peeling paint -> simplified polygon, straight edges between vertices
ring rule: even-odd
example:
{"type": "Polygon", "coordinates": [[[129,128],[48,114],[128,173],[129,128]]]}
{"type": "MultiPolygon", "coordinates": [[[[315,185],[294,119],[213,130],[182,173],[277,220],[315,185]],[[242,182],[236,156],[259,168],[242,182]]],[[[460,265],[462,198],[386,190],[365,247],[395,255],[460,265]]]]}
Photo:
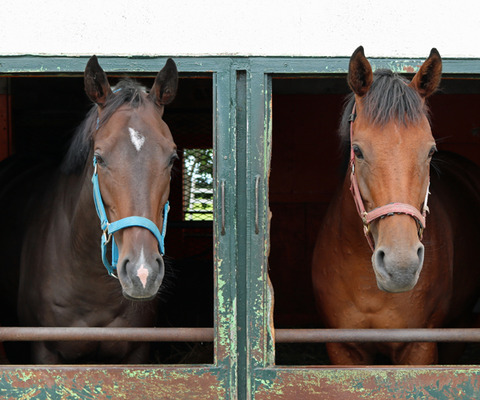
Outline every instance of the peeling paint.
{"type": "Polygon", "coordinates": [[[413,66],[409,66],[407,65],[403,67],[403,72],[408,73],[415,73],[416,71],[416,70],[413,66]]]}
{"type": "Polygon", "coordinates": [[[12,369],[2,368],[0,372],[0,399],[69,399],[73,400],[80,399],[137,399],[178,399],[178,393],[188,393],[188,398],[202,400],[206,398],[227,398],[225,386],[220,383],[225,380],[225,375],[223,370],[216,368],[177,368],[171,367],[149,368],[137,368],[129,367],[124,369],[120,366],[114,367],[92,367],[87,369],[80,367],[60,367],[56,368],[28,367],[12,369]],[[27,369],[30,379],[25,380],[23,369],[27,369]]]}
{"type": "Polygon", "coordinates": [[[392,399],[428,399],[439,400],[480,398],[480,368],[455,369],[455,367],[407,368],[392,367],[392,368],[285,368],[257,370],[255,400],[272,398],[279,399],[291,399],[306,398],[313,395],[320,395],[326,399],[358,400],[363,399],[377,400],[392,399]]]}

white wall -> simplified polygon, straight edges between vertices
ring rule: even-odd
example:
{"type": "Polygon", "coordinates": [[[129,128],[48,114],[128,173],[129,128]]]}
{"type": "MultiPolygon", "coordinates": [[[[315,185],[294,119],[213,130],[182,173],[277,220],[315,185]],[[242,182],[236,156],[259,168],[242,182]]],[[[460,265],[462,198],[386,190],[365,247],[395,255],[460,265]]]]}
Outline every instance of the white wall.
{"type": "Polygon", "coordinates": [[[0,0],[0,55],[21,55],[26,54],[49,55],[177,55],[349,56],[358,45],[363,44],[368,57],[426,57],[432,47],[437,47],[443,57],[480,58],[480,2],[476,0],[420,0],[404,2],[381,0],[241,0],[237,1],[223,0],[47,0],[0,0]]]}

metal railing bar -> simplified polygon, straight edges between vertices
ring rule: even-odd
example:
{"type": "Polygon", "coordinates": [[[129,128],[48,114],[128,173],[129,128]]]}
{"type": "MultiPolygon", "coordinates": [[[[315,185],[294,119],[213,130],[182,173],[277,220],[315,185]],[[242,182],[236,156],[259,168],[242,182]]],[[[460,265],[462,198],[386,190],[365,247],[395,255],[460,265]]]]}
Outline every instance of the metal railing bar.
{"type": "Polygon", "coordinates": [[[154,342],[213,342],[214,336],[214,328],[141,328],[73,327],[0,327],[0,341],[77,341],[81,340],[90,341],[131,341],[154,342]]]}
{"type": "Polygon", "coordinates": [[[435,329],[275,329],[275,341],[278,343],[298,343],[353,342],[476,342],[480,342],[480,329],[474,328],[439,328],[435,329]]]}
{"type": "MultiPolygon", "coordinates": [[[[133,328],[91,327],[0,327],[0,341],[132,341],[155,342],[214,342],[214,328],[133,328]]],[[[480,328],[444,328],[442,329],[275,329],[275,343],[315,343],[338,342],[480,342],[480,328]]]]}

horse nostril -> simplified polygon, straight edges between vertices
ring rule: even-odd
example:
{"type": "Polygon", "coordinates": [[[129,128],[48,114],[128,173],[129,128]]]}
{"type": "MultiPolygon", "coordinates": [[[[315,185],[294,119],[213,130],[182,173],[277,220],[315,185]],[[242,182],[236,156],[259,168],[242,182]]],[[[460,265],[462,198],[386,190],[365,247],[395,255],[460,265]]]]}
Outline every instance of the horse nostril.
{"type": "Polygon", "coordinates": [[[382,250],[378,250],[376,254],[377,260],[378,261],[382,262],[382,264],[385,257],[385,252],[382,250]]]}
{"type": "Polygon", "coordinates": [[[418,261],[419,259],[419,265],[422,265],[424,260],[424,245],[420,243],[418,248],[417,251],[418,261]]]}
{"type": "Polygon", "coordinates": [[[390,274],[386,271],[385,264],[385,255],[386,257],[385,251],[384,251],[380,249],[376,250],[374,255],[375,261],[375,265],[378,272],[385,276],[389,276],[390,274]]]}
{"type": "Polygon", "coordinates": [[[130,262],[128,258],[124,258],[117,266],[117,275],[120,279],[120,277],[124,280],[128,277],[127,268],[127,267],[130,262]]]}
{"type": "Polygon", "coordinates": [[[163,259],[160,257],[155,259],[159,267],[159,277],[162,281],[163,280],[165,273],[165,267],[163,259]]]}

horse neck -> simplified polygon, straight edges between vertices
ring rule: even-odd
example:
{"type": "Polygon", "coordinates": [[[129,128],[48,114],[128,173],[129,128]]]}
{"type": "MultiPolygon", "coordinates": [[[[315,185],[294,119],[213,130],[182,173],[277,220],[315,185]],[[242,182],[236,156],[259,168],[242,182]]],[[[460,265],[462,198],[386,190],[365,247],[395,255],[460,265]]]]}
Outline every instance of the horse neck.
{"type": "Polygon", "coordinates": [[[75,298],[78,303],[83,305],[100,304],[104,305],[109,304],[104,310],[111,320],[124,310],[128,302],[122,302],[122,292],[117,280],[109,277],[101,259],[100,241],[102,232],[93,199],[93,186],[91,180],[93,169],[89,161],[81,173],[77,174],[63,175],[60,180],[56,194],[58,210],[55,237],[57,246],[62,249],[62,266],[53,271],[57,276],[61,275],[65,276],[65,285],[68,285],[69,299],[75,298]]]}
{"type": "MultiPolygon", "coordinates": [[[[69,212],[71,215],[71,248],[77,260],[89,260],[88,264],[93,267],[98,264],[100,252],[100,235],[101,237],[100,223],[97,216],[93,199],[93,186],[91,182],[92,167],[88,166],[84,169],[81,175],[67,178],[72,180],[73,191],[71,189],[71,206],[69,212]]],[[[98,269],[103,273],[104,269],[98,269]]]]}
{"type": "Polygon", "coordinates": [[[357,211],[353,197],[350,191],[350,169],[349,169],[343,182],[339,195],[339,197],[335,203],[334,210],[330,209],[329,212],[334,219],[336,214],[336,220],[331,222],[332,229],[340,229],[339,233],[342,241],[345,245],[349,246],[352,252],[364,254],[370,261],[371,255],[371,250],[364,234],[362,221],[357,211]],[[342,216],[339,222],[338,216],[342,216]]]}

